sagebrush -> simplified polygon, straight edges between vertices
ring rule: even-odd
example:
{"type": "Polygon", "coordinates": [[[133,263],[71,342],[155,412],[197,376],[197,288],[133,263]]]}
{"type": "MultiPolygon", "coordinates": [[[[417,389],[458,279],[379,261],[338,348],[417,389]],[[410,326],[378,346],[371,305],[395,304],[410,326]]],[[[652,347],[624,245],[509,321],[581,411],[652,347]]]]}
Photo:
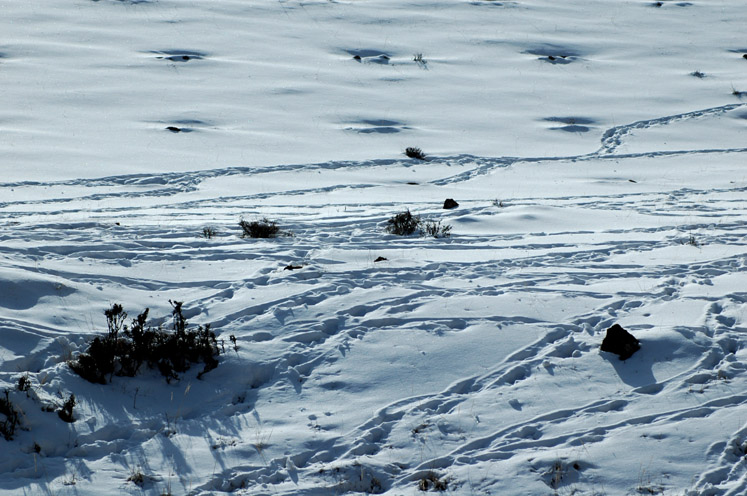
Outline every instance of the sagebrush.
{"type": "Polygon", "coordinates": [[[242,237],[259,238],[272,238],[277,237],[280,233],[280,229],[275,221],[271,221],[266,218],[262,218],[264,219],[248,222],[242,219],[238,222],[242,230],[242,237]]]}
{"type": "Polygon", "coordinates": [[[443,237],[449,237],[451,232],[452,226],[446,224],[442,224],[441,221],[428,220],[424,220],[418,215],[413,215],[408,209],[395,215],[388,219],[386,229],[388,233],[403,236],[409,236],[417,233],[422,236],[443,237]]]}
{"type": "Polygon", "coordinates": [[[127,314],[119,303],[105,311],[108,329],[107,335],[97,337],[89,344],[88,349],[69,364],[73,371],[90,382],[104,384],[110,382],[113,376],[121,376],[134,377],[144,365],[158,370],[169,381],[179,378],[178,374],[189,369],[192,364],[202,362],[205,367],[198,377],[218,366],[219,350],[216,337],[209,324],[199,326],[195,329],[187,329],[187,321],[182,312],[182,302],[168,300],[172,307],[173,328],[171,332],[165,330],[160,327],[156,328],[146,326],[149,309],[146,309],[133,320],[129,326],[124,324],[127,314]]]}

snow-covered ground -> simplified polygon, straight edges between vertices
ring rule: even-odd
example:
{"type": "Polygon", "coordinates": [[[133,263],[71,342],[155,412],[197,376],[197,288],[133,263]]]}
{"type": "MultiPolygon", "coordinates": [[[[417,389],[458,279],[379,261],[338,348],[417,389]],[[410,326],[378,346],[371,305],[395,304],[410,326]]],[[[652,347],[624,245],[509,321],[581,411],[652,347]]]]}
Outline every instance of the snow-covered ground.
{"type": "Polygon", "coordinates": [[[0,0],[0,171],[0,403],[6,394],[21,419],[12,441],[0,438],[0,494],[233,494],[315,495],[366,493],[415,496],[440,484],[448,495],[747,495],[747,65],[746,12],[742,1],[462,1],[458,0],[242,1],[0,0]],[[119,302],[132,317],[150,307],[151,324],[169,326],[170,300],[183,301],[191,324],[210,324],[226,346],[218,367],[198,379],[199,365],[169,384],[155,371],[94,386],[73,373],[66,363],[106,330],[104,310],[119,302]],[[453,228],[447,239],[386,234],[387,219],[405,209],[453,228]],[[625,362],[599,349],[607,328],[618,322],[641,341],[641,349],[625,362]],[[264,240],[241,238],[238,222],[268,217],[293,235],[264,240]],[[74,393],[74,423],[63,422],[55,412],[74,393]],[[409,146],[423,148],[429,160],[406,158],[409,146]],[[16,388],[25,373],[32,383],[28,393],[16,388]],[[445,198],[457,199],[458,209],[442,209],[445,198]]]}

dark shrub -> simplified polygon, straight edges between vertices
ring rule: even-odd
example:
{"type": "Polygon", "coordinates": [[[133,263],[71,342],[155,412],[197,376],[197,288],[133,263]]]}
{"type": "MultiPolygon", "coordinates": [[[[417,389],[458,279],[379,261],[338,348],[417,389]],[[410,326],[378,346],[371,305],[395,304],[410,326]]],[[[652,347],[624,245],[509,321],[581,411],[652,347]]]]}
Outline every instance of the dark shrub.
{"type": "Polygon", "coordinates": [[[188,370],[193,363],[204,362],[204,368],[197,378],[218,366],[217,357],[220,353],[215,335],[210,329],[210,325],[200,326],[196,329],[188,330],[186,320],[182,313],[182,302],[169,300],[172,306],[173,332],[169,332],[161,328],[146,327],[148,308],[134,319],[129,326],[123,324],[127,314],[123,311],[121,305],[116,304],[109,310],[105,311],[109,331],[107,335],[94,338],[86,351],[78,356],[76,360],[69,362],[69,366],[79,375],[90,382],[105,384],[115,375],[133,377],[137,374],[143,364],[160,371],[169,383],[173,379],[178,379],[178,373],[188,370]]]}
{"type": "Polygon", "coordinates": [[[409,209],[395,215],[388,220],[386,229],[389,233],[402,236],[413,235],[419,228],[421,220],[419,216],[413,216],[409,210],[409,209]]]}
{"type": "Polygon", "coordinates": [[[419,148],[413,147],[408,147],[405,151],[406,156],[412,158],[420,160],[426,160],[426,156],[423,151],[419,148]]]}
{"type": "Polygon", "coordinates": [[[58,410],[58,415],[62,420],[66,422],[71,423],[75,422],[73,415],[73,408],[76,403],[74,394],[71,394],[67,400],[64,403],[60,410],[58,410]]]}
{"type": "Polygon", "coordinates": [[[24,392],[28,392],[31,388],[31,381],[29,376],[28,373],[26,373],[18,379],[17,388],[20,391],[24,392]]]}
{"type": "Polygon", "coordinates": [[[5,419],[0,422],[0,432],[7,441],[12,440],[17,426],[19,422],[19,415],[9,398],[9,390],[4,390],[4,398],[0,396],[0,415],[4,415],[5,419]]]}
{"type": "Polygon", "coordinates": [[[280,230],[275,221],[270,221],[266,218],[258,221],[248,222],[242,219],[240,220],[239,225],[243,232],[241,237],[262,238],[274,238],[279,234],[280,230]]]}

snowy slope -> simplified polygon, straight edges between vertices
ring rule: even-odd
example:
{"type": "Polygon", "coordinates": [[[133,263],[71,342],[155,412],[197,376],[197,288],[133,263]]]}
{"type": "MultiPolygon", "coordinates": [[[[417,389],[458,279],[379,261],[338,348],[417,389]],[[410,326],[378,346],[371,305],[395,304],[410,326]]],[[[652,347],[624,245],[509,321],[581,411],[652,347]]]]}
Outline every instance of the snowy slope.
{"type": "Polygon", "coordinates": [[[0,440],[0,494],[419,494],[436,483],[449,494],[738,495],[747,493],[746,195],[747,67],[741,2],[526,1],[177,2],[59,1],[1,2],[0,79],[4,103],[0,119],[0,384],[21,416],[13,441],[0,440]],[[66,364],[107,328],[102,311],[120,302],[132,317],[149,306],[152,325],[169,326],[169,299],[183,301],[190,323],[211,325],[226,345],[218,367],[198,380],[199,365],[170,385],[155,371],[94,386],[75,375],[66,364]],[[407,209],[453,227],[450,238],[401,237],[385,233],[387,218],[407,209]],[[606,329],[618,322],[641,340],[641,350],[624,362],[598,349],[606,329]],[[238,220],[273,219],[291,235],[263,241],[241,238],[238,220]],[[64,423],[54,411],[73,393],[75,423],[64,423]],[[423,147],[427,162],[404,157],[406,146],[423,147]],[[15,388],[26,372],[33,387],[26,393],[15,388]],[[459,208],[443,210],[445,198],[457,199],[459,208]],[[218,232],[210,240],[201,235],[206,226],[218,232]]]}

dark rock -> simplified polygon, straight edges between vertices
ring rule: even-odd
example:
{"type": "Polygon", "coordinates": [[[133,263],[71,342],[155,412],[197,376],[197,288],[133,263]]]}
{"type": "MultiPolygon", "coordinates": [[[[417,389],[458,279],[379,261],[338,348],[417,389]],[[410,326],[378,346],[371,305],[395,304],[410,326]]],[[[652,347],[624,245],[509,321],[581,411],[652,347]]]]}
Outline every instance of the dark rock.
{"type": "Polygon", "coordinates": [[[633,355],[640,347],[639,341],[632,335],[618,324],[615,324],[607,330],[606,335],[601,345],[601,350],[619,355],[620,360],[625,360],[633,355]]]}
{"type": "Polygon", "coordinates": [[[286,266],[285,265],[284,270],[292,270],[301,269],[302,267],[303,266],[290,264],[286,266]]]}
{"type": "Polygon", "coordinates": [[[178,133],[182,131],[182,129],[175,126],[170,126],[166,127],[166,129],[174,133],[178,133]]]}
{"type": "Polygon", "coordinates": [[[443,205],[443,209],[452,209],[457,207],[460,205],[453,199],[450,198],[445,200],[443,205]]]}
{"type": "Polygon", "coordinates": [[[384,257],[380,256],[373,261],[376,262],[387,261],[388,259],[384,257]]]}

